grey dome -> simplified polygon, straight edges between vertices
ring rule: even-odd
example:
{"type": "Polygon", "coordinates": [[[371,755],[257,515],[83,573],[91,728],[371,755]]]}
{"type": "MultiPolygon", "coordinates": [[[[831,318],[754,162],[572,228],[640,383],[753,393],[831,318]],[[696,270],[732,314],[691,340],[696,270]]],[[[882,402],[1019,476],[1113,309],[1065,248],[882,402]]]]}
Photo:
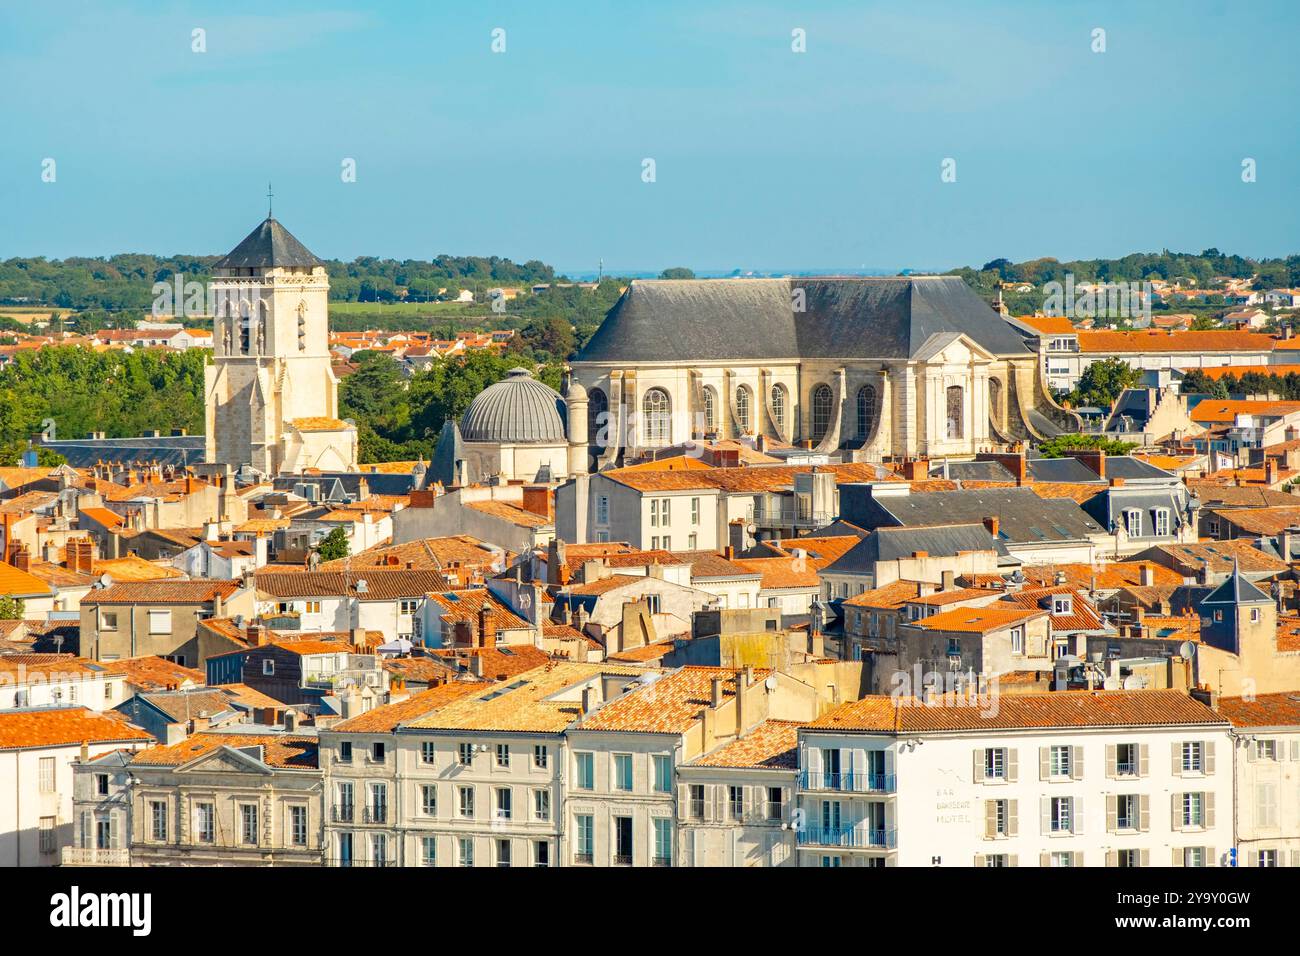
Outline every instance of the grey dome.
{"type": "Polygon", "coordinates": [[[515,368],[508,371],[507,378],[486,388],[474,398],[461,420],[460,427],[464,442],[555,444],[566,444],[565,407],[562,398],[555,390],[533,378],[525,368],[515,368]]]}

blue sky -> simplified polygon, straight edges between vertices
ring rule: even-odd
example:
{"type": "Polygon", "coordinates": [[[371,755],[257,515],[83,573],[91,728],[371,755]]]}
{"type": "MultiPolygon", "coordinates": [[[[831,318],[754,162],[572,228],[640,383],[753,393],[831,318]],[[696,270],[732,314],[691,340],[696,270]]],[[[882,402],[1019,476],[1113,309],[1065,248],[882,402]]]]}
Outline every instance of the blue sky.
{"type": "Polygon", "coordinates": [[[1118,256],[1132,251],[1220,249],[1258,256],[1300,252],[1300,126],[1293,44],[1300,18],[1295,2],[823,2],[386,2],[365,10],[336,3],[24,3],[0,2],[0,256],[225,252],[264,216],[266,181],[274,182],[276,215],[319,255],[421,257],[447,252],[541,259],[569,272],[638,270],[945,268],[997,258],[1118,256]],[[791,29],[806,29],[807,53],[791,53],[791,29]],[[940,163],[956,159],[957,182],[940,182],[940,163]],[[1240,181],[1245,156],[1257,160],[1257,182],[1240,181]],[[207,53],[191,52],[193,28],[206,30],[207,53]],[[641,182],[642,159],[655,159],[657,182],[641,182]],[[506,52],[491,52],[491,30],[506,30],[506,52]],[[41,162],[57,162],[57,182],[41,182],[41,162]],[[357,182],[341,181],[343,159],[356,160],[357,182]],[[1106,53],[1093,53],[1091,32],[1106,29],[1106,53]]]}

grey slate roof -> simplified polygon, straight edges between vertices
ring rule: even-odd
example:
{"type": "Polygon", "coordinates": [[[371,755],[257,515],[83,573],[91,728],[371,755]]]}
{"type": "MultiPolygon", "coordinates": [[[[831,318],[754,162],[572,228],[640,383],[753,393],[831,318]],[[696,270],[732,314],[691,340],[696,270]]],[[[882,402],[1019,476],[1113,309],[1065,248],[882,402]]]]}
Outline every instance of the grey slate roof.
{"type": "Polygon", "coordinates": [[[108,463],[157,462],[161,464],[190,465],[204,463],[206,459],[205,439],[203,435],[143,437],[43,441],[39,443],[64,456],[71,467],[87,468],[99,461],[108,463]]]}
{"type": "Polygon", "coordinates": [[[215,269],[288,267],[312,267],[324,264],[274,218],[268,218],[261,223],[226,256],[214,265],[215,269]]]}
{"type": "Polygon", "coordinates": [[[634,280],[575,360],[599,362],[685,362],[797,358],[859,359],[914,357],[934,335],[962,333],[993,354],[1022,357],[1030,353],[1022,337],[957,276],[885,277],[688,280],[634,280]],[[804,290],[805,311],[795,312],[792,303],[796,289],[804,290]]]}
{"type": "Polygon", "coordinates": [[[954,556],[960,552],[981,551],[993,551],[1004,552],[1004,547],[995,541],[983,524],[979,523],[917,528],[880,528],[870,533],[851,549],[822,571],[826,573],[860,574],[873,572],[877,562],[909,557],[915,552],[923,551],[933,556],[954,556]]]}
{"type": "Polygon", "coordinates": [[[1273,598],[1242,576],[1239,569],[1235,567],[1233,573],[1199,603],[1208,604],[1272,603],[1273,598]]]}
{"type": "Polygon", "coordinates": [[[473,399],[460,422],[460,430],[465,442],[562,444],[567,441],[565,422],[566,408],[559,393],[533,378],[525,368],[514,368],[509,371],[507,378],[486,388],[473,399]]]}

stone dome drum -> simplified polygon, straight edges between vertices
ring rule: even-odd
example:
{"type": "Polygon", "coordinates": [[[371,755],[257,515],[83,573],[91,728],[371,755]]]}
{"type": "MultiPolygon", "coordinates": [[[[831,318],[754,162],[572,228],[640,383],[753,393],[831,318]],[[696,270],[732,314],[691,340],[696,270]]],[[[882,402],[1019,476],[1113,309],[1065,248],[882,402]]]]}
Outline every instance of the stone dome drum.
{"type": "Polygon", "coordinates": [[[558,392],[532,377],[528,370],[517,367],[509,371],[505,379],[486,388],[473,399],[461,420],[460,427],[464,441],[504,444],[563,444],[567,442],[565,423],[566,412],[564,402],[558,392]]]}

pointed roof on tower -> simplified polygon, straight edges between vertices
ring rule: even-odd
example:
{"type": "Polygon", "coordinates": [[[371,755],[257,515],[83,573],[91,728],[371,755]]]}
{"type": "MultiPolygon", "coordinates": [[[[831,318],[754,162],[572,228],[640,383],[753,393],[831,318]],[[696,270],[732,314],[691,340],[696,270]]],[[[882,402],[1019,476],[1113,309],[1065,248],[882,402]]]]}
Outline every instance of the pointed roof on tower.
{"type": "Polygon", "coordinates": [[[235,268],[312,267],[324,264],[295,237],[276,220],[268,216],[226,256],[215,264],[214,268],[224,269],[235,268]]]}
{"type": "Polygon", "coordinates": [[[1229,604],[1272,603],[1274,599],[1242,576],[1238,561],[1234,558],[1234,567],[1230,576],[1200,602],[1204,604],[1229,604]]]}

